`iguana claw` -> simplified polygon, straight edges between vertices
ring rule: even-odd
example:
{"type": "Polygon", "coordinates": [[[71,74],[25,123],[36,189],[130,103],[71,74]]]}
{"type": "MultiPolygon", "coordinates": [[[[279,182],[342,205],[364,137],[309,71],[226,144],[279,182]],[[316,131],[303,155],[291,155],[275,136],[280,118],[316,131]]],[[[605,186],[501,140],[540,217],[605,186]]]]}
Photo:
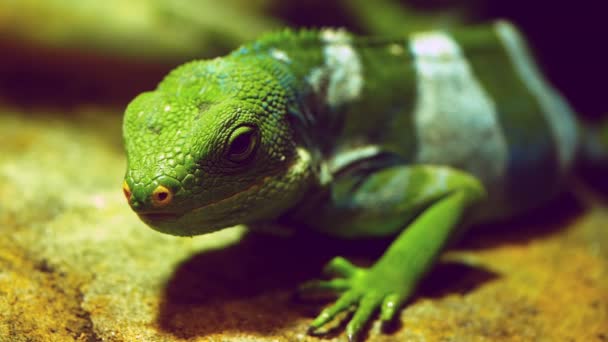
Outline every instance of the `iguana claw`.
{"type": "Polygon", "coordinates": [[[345,259],[340,257],[336,257],[330,261],[324,269],[324,273],[340,277],[329,280],[318,280],[305,283],[300,289],[303,292],[335,292],[341,294],[336,302],[322,311],[312,322],[308,331],[311,334],[318,334],[318,329],[330,322],[340,313],[355,308],[354,313],[347,325],[346,331],[349,341],[355,341],[376,310],[380,309],[382,322],[387,322],[392,320],[400,306],[409,294],[409,290],[402,294],[400,292],[408,288],[389,280],[383,275],[385,270],[373,268],[366,269],[355,266],[345,259]]]}

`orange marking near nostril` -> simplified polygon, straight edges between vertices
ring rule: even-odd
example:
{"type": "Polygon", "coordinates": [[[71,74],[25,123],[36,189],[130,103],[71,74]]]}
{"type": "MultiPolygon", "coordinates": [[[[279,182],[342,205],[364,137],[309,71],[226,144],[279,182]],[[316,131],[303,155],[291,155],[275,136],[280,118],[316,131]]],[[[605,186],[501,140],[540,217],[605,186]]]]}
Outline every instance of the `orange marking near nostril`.
{"type": "Polygon", "coordinates": [[[173,196],[172,192],[167,188],[161,185],[160,185],[153,191],[152,196],[152,202],[155,206],[160,207],[168,205],[171,201],[173,196]]]}
{"type": "Polygon", "coordinates": [[[128,201],[130,200],[132,194],[130,188],[128,184],[125,179],[125,181],[123,181],[123,185],[122,186],[123,192],[125,196],[128,201]]]}

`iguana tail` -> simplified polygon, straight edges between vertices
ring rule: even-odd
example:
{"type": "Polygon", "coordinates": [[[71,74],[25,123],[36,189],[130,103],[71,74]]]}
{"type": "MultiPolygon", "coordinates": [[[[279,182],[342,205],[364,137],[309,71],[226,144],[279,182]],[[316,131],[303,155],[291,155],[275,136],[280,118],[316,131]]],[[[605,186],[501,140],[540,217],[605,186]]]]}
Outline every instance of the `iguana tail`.
{"type": "Polygon", "coordinates": [[[608,193],[608,118],[596,123],[588,123],[584,125],[584,131],[581,149],[580,167],[581,173],[593,186],[603,192],[608,193]]]}

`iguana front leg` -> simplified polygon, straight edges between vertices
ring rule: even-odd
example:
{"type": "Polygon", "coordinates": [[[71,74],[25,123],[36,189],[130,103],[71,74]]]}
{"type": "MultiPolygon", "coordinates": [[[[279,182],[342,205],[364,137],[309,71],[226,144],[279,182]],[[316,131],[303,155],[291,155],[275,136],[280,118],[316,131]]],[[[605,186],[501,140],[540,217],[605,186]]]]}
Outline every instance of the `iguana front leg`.
{"type": "Polygon", "coordinates": [[[339,198],[334,197],[335,209],[326,208],[322,213],[321,220],[334,225],[344,233],[350,226],[361,232],[359,224],[345,217],[352,209],[364,212],[358,216],[365,222],[378,225],[368,227],[372,236],[375,229],[388,230],[399,214],[407,222],[409,217],[416,216],[391,245],[379,260],[370,268],[357,267],[341,257],[334,258],[326,267],[325,271],[338,277],[331,280],[310,282],[302,286],[303,291],[330,290],[342,293],[336,303],[324,310],[311,324],[311,331],[319,329],[341,312],[356,306],[355,312],[346,329],[349,339],[355,339],[373,313],[380,307],[382,321],[390,321],[403,303],[411,296],[420,280],[431,267],[467,208],[484,196],[485,192],[479,181],[467,173],[446,167],[436,166],[399,166],[376,172],[361,182],[341,182],[354,184],[349,192],[341,189],[339,198]]]}

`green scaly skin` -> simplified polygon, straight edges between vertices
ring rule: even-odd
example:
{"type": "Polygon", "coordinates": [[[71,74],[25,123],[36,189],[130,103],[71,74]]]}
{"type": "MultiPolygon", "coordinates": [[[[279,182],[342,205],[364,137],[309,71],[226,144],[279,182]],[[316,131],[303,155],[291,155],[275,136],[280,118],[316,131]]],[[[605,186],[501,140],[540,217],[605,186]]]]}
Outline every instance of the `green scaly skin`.
{"type": "MultiPolygon", "coordinates": [[[[542,104],[515,74],[514,67],[495,71],[501,80],[487,87],[487,96],[470,80],[468,66],[462,67],[458,53],[449,58],[440,56],[434,63],[449,62],[459,78],[440,81],[438,85],[461,84],[458,89],[480,101],[478,106],[442,120],[431,120],[430,127],[446,134],[438,148],[434,136],[424,137],[424,115],[444,112],[429,112],[415,100],[428,88],[420,87],[420,73],[429,69],[415,59],[407,45],[429,48],[429,41],[448,52],[454,50],[444,36],[406,39],[353,38],[344,31],[279,32],[245,46],[225,57],[188,63],[172,71],[155,90],[139,95],[127,108],[124,121],[124,137],[128,160],[124,191],[132,208],[148,226],[165,233],[184,236],[203,234],[242,223],[253,228],[273,225],[302,227],[345,238],[396,236],[394,242],[371,268],[360,268],[337,256],[324,270],[335,279],[304,283],[301,291],[333,291],[341,294],[335,304],[324,310],[311,324],[311,333],[320,329],[342,311],[356,309],[345,330],[350,339],[355,339],[377,309],[382,321],[391,321],[431,267],[466,213],[478,220],[508,216],[540,203],[558,187],[560,178],[568,169],[563,159],[557,172],[556,141],[550,135],[550,118],[540,115],[542,104]],[[497,122],[486,121],[491,96],[496,98],[497,122]],[[456,120],[464,114],[474,117],[480,107],[477,125],[456,120]],[[534,195],[511,185],[539,184],[534,195]],[[506,95],[501,85],[518,96],[516,102],[506,95]],[[486,170],[495,163],[505,166],[493,173],[486,170]],[[468,142],[473,136],[493,140],[468,142]]],[[[470,54],[472,71],[491,69],[487,58],[512,62],[496,32],[511,29],[502,23],[499,29],[480,28],[456,35],[466,54],[470,54]]],[[[445,111],[468,102],[448,102],[445,111]]]]}
{"type": "Polygon", "coordinates": [[[297,152],[297,146],[292,137],[292,130],[283,114],[288,106],[287,89],[283,88],[270,73],[261,68],[253,68],[237,59],[216,59],[208,62],[193,62],[176,69],[161,83],[156,91],[140,94],[128,107],[124,123],[125,137],[129,168],[125,179],[132,191],[130,203],[144,221],[156,229],[169,234],[191,236],[210,232],[233,225],[265,219],[285,210],[301,199],[301,194],[314,179],[309,160],[297,152]],[[241,127],[255,127],[257,139],[255,150],[256,158],[240,163],[226,159],[230,142],[241,127]],[[155,204],[151,195],[161,183],[173,194],[171,204],[164,206],[155,204]]]}

